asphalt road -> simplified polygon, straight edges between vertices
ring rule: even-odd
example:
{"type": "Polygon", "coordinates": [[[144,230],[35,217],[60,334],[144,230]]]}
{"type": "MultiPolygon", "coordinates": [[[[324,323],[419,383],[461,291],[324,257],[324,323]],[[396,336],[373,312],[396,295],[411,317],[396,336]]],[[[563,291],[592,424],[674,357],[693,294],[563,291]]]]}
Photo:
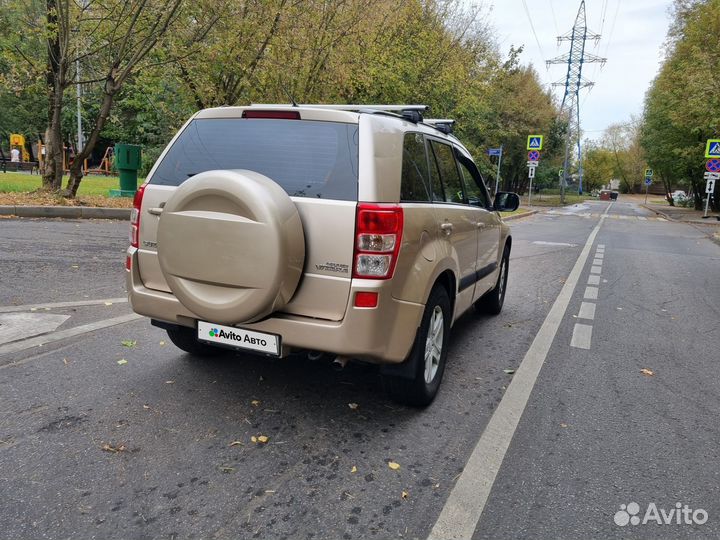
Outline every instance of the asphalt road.
{"type": "Polygon", "coordinates": [[[66,334],[32,338],[32,324],[58,325],[57,331],[88,328],[131,313],[127,304],[116,299],[124,295],[123,255],[128,236],[126,222],[54,220],[0,220],[0,306],[99,301],[96,305],[36,306],[15,312],[31,316],[22,339],[2,344],[2,306],[0,310],[0,538],[427,538],[441,514],[456,505],[455,488],[474,475],[485,479],[495,463],[484,505],[469,497],[479,515],[468,521],[473,538],[715,538],[720,536],[718,414],[720,407],[718,373],[720,248],[691,226],[665,221],[622,199],[615,204],[595,203],[537,215],[512,223],[514,240],[508,295],[503,313],[498,318],[468,314],[455,327],[443,389],[431,408],[419,410],[397,406],[384,396],[375,367],[351,364],[338,374],[325,363],[299,358],[271,360],[231,353],[212,361],[194,359],[173,347],[162,332],[142,318],[8,353],[7,346],[66,334]],[[708,512],[705,524],[615,524],[615,514],[632,501],[639,504],[641,519],[651,501],[668,513],[679,502],[708,512]],[[528,379],[528,356],[551,311],[565,295],[568,300],[525,404],[508,388],[515,377],[528,379]],[[482,461],[469,461],[477,444],[506,437],[510,445],[482,461]],[[497,436],[489,437],[485,427],[508,407],[519,408],[517,427],[502,422],[497,436]],[[589,254],[572,289],[568,284],[585,250],[589,254]],[[597,299],[586,298],[589,280],[596,283],[597,299]],[[268,435],[268,444],[252,443],[251,436],[268,435]]]}

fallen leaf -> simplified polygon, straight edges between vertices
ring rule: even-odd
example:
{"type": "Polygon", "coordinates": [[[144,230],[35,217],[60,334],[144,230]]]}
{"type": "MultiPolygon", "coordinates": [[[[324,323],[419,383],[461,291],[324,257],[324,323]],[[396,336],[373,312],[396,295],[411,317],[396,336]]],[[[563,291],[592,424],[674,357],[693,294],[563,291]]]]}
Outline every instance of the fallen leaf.
{"type": "Polygon", "coordinates": [[[354,465],[351,469],[351,473],[357,473],[357,467],[355,466],[354,465]]]}
{"type": "Polygon", "coordinates": [[[257,437],[255,436],[251,436],[251,442],[256,443],[257,443],[257,437]]]}
{"type": "Polygon", "coordinates": [[[68,363],[68,362],[66,358],[63,358],[63,362],[67,367],[68,363]]]}
{"type": "Polygon", "coordinates": [[[233,441],[232,441],[229,446],[231,447],[240,445],[244,444],[241,441],[237,440],[233,441]]]}
{"type": "Polygon", "coordinates": [[[564,423],[560,423],[560,427],[565,428],[569,427],[568,426],[568,424],[564,423]]]}
{"type": "Polygon", "coordinates": [[[222,466],[221,467],[220,465],[219,470],[224,473],[229,473],[234,471],[235,470],[234,467],[222,466]]]}
{"type": "Polygon", "coordinates": [[[389,461],[388,464],[389,468],[393,470],[397,470],[400,469],[400,464],[393,461],[389,461]]]}
{"type": "Polygon", "coordinates": [[[150,409],[150,406],[145,404],[144,403],[143,408],[147,410],[148,409],[150,409]]]}
{"type": "Polygon", "coordinates": [[[72,265],[71,267],[74,269],[78,269],[79,267],[79,265],[72,265]]]}
{"type": "Polygon", "coordinates": [[[126,450],[126,447],[123,445],[113,446],[107,443],[106,443],[101,446],[101,450],[113,453],[117,453],[122,452],[126,450]]]}
{"type": "Polygon", "coordinates": [[[104,302],[105,307],[106,306],[108,306],[112,305],[112,302],[104,302]]]}
{"type": "Polygon", "coordinates": [[[160,346],[165,346],[166,344],[166,342],[162,340],[159,343],[160,346]]]}
{"type": "Polygon", "coordinates": [[[124,340],[120,343],[124,346],[128,348],[133,348],[136,346],[137,342],[136,340],[124,340]]]}
{"type": "Polygon", "coordinates": [[[355,410],[357,409],[359,405],[356,403],[348,403],[349,408],[353,410],[355,410]]]}
{"type": "Polygon", "coordinates": [[[164,382],[166,383],[164,384],[173,384],[176,382],[173,380],[169,380],[164,382]]]}
{"type": "Polygon", "coordinates": [[[256,407],[260,405],[262,403],[258,400],[252,400],[251,403],[252,406],[256,407]]]}
{"type": "Polygon", "coordinates": [[[515,369],[503,369],[504,373],[509,374],[513,374],[515,373],[515,369]]]}
{"type": "Polygon", "coordinates": [[[647,368],[643,368],[639,371],[643,374],[647,376],[653,376],[654,374],[655,373],[651,370],[647,368]]]}
{"type": "Polygon", "coordinates": [[[30,308],[31,313],[32,312],[37,311],[37,308],[30,308]]]}
{"type": "Polygon", "coordinates": [[[409,497],[409,493],[407,491],[403,490],[401,494],[401,498],[404,499],[408,499],[409,497]]]}
{"type": "Polygon", "coordinates": [[[266,443],[269,441],[269,437],[262,435],[261,435],[257,437],[258,442],[261,443],[265,444],[266,443]]]}
{"type": "Polygon", "coordinates": [[[127,360],[125,359],[121,359],[117,361],[118,365],[123,365],[127,364],[127,360]]]}

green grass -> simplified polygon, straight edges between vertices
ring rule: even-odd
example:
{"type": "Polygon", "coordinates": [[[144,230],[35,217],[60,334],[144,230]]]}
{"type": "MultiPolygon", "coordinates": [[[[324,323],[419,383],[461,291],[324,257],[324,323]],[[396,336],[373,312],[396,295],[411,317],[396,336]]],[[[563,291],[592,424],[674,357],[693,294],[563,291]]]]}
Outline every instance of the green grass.
{"type": "MultiPolygon", "coordinates": [[[[0,172],[0,192],[8,193],[11,192],[31,192],[40,188],[42,183],[41,176],[36,174],[32,175],[13,172],[4,173],[0,172]]],[[[78,195],[84,195],[88,196],[92,195],[107,196],[110,189],[119,189],[119,179],[115,177],[96,176],[93,175],[84,177],[80,185],[78,195]]],[[[63,188],[66,184],[68,177],[64,175],[63,180],[63,188]]]]}
{"type": "MultiPolygon", "coordinates": [[[[540,195],[533,194],[531,202],[533,206],[561,206],[559,194],[547,194],[543,193],[540,197],[540,195]]],[[[581,203],[587,200],[596,200],[589,195],[579,195],[575,193],[565,193],[565,205],[571,205],[581,203]]],[[[527,194],[522,197],[523,203],[527,203],[527,194]]]]}

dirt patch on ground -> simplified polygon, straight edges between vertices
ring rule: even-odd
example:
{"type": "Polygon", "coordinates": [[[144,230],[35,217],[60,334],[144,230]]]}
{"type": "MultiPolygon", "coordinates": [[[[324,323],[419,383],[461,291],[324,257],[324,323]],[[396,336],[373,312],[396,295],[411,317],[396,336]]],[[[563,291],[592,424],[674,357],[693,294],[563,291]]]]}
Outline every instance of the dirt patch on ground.
{"type": "Polygon", "coordinates": [[[27,193],[17,192],[12,192],[8,193],[0,193],[0,205],[29,206],[80,206],[99,207],[122,208],[132,208],[132,198],[124,197],[84,196],[80,196],[74,199],[63,198],[53,194],[34,192],[27,193]]]}

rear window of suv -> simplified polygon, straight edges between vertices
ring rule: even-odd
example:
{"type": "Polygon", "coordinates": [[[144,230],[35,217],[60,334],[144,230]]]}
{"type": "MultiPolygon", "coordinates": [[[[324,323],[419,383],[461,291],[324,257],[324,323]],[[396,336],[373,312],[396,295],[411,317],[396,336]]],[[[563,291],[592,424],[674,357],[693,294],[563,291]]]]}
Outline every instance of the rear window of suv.
{"type": "Polygon", "coordinates": [[[291,196],[341,200],[357,200],[358,186],[358,126],[354,124],[297,120],[265,119],[238,119],[194,119],[183,131],[159,164],[151,179],[151,184],[177,186],[198,173],[210,170],[248,169],[264,175],[276,182],[291,196]]]}

